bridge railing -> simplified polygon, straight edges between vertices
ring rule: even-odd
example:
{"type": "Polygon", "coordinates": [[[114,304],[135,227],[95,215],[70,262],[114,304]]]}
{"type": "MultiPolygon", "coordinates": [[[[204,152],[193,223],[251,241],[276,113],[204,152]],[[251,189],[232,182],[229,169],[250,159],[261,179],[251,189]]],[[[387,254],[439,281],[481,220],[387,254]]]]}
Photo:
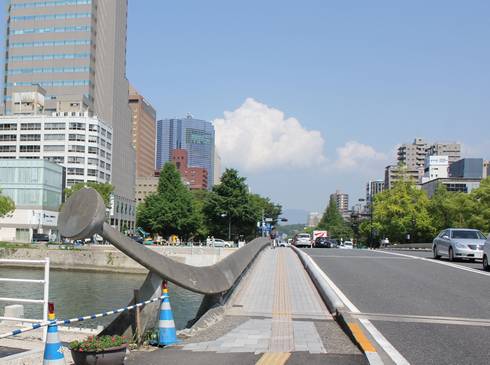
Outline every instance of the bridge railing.
{"type": "MultiPolygon", "coordinates": [[[[43,315],[42,322],[47,321],[49,294],[50,259],[48,257],[43,260],[28,260],[6,259],[0,259],[0,264],[13,264],[17,265],[22,264],[44,264],[44,278],[42,279],[9,278],[0,277],[0,282],[15,283],[43,284],[43,299],[22,298],[0,297],[0,302],[15,303],[43,304],[43,315]]],[[[0,316],[0,320],[15,322],[20,322],[35,323],[40,321],[40,319],[34,319],[0,316]]],[[[46,329],[44,329],[43,338],[44,342],[46,339],[46,329]]]]}

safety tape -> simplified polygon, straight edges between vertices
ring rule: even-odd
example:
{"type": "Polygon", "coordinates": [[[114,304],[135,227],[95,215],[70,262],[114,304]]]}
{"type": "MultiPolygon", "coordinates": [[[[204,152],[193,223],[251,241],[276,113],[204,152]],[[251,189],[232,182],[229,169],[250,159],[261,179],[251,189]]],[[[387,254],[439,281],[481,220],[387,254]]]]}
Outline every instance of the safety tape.
{"type": "Polygon", "coordinates": [[[15,336],[20,334],[47,326],[54,325],[66,325],[87,320],[94,319],[120,313],[140,307],[155,302],[164,298],[168,298],[168,294],[158,297],[126,307],[114,310],[86,316],[64,320],[57,320],[38,322],[34,323],[28,327],[23,328],[14,330],[0,335],[0,339],[12,336],[15,336]]]}

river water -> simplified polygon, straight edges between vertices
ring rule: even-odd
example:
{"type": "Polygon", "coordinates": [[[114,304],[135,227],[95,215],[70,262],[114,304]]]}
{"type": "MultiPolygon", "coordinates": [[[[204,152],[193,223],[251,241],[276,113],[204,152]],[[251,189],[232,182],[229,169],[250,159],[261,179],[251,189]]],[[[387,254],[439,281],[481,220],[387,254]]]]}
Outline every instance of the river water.
{"type": "MultiPolygon", "coordinates": [[[[147,275],[112,273],[104,273],[50,270],[50,291],[49,300],[55,303],[55,310],[58,319],[65,319],[103,312],[127,306],[133,295],[133,289],[139,288],[147,275]]],[[[202,299],[200,295],[169,284],[170,300],[177,329],[185,328],[187,322],[195,317],[202,299]]],[[[0,282],[0,297],[35,299],[43,299],[43,284],[0,282]]],[[[44,271],[39,269],[0,268],[0,278],[43,279],[44,271]]],[[[24,304],[25,318],[42,319],[42,304],[24,304]]],[[[116,316],[112,316],[81,322],[79,326],[94,328],[98,325],[108,325],[116,316]]],[[[5,305],[16,304],[0,302],[0,316],[3,316],[5,305]]]]}

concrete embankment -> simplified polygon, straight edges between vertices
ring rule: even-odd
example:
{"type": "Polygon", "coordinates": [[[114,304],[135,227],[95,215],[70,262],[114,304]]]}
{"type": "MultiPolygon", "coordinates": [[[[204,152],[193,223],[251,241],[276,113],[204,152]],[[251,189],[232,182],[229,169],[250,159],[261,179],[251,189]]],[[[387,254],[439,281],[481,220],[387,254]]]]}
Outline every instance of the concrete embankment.
{"type": "MultiPolygon", "coordinates": [[[[66,270],[81,270],[86,271],[119,272],[145,274],[149,271],[138,263],[111,245],[94,245],[77,248],[64,248],[55,246],[33,245],[30,247],[18,247],[0,248],[0,258],[7,259],[13,259],[32,260],[50,258],[51,268],[66,270]]],[[[199,247],[145,246],[145,248],[154,252],[171,258],[176,261],[190,265],[197,266],[207,266],[215,264],[236,250],[237,249],[199,247]]],[[[26,263],[20,266],[27,267],[26,263]]],[[[15,266],[12,263],[7,266],[15,266]]],[[[30,264],[34,267],[36,264],[30,264]]]]}

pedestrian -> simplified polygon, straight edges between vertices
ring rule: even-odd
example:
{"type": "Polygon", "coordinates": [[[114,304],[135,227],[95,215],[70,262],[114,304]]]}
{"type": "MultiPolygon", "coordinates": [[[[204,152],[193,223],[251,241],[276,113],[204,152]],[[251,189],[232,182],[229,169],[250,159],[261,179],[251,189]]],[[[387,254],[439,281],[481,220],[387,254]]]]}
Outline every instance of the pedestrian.
{"type": "Polygon", "coordinates": [[[274,227],[271,231],[270,235],[271,243],[271,249],[275,249],[276,243],[277,232],[274,227]]]}

